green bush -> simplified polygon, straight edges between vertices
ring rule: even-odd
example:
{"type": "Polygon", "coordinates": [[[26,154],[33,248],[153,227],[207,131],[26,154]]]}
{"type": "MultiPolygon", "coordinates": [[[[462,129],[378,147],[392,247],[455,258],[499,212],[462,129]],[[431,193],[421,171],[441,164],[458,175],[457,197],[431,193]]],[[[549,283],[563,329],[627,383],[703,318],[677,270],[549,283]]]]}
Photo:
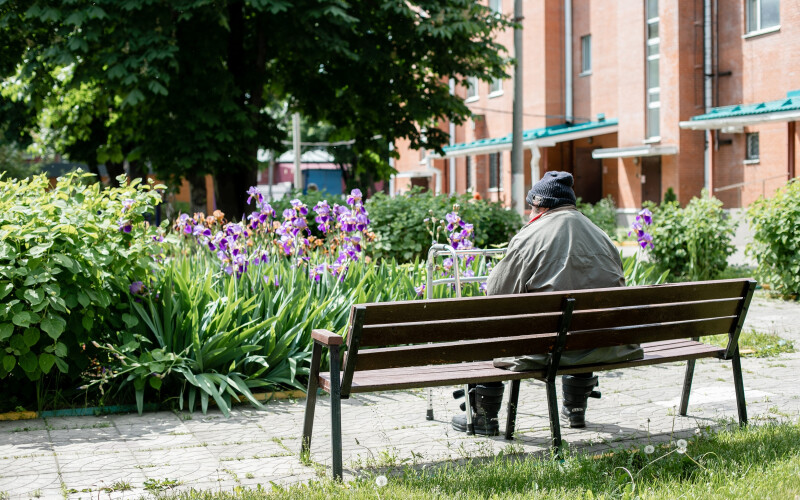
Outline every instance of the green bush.
{"type": "Polygon", "coordinates": [[[722,208],[722,202],[711,196],[704,190],[700,198],[693,198],[683,210],[676,202],[670,202],[657,206],[649,204],[653,214],[653,225],[648,228],[653,238],[654,248],[649,251],[650,259],[663,271],[668,271],[673,278],[690,280],[694,281],[712,279],[727,268],[727,258],[734,252],[735,248],[731,242],[735,228],[735,223],[727,217],[722,208]]]}
{"type": "Polygon", "coordinates": [[[18,181],[0,181],[0,379],[12,379],[8,386],[18,387],[23,379],[40,380],[46,375],[62,373],[69,379],[76,379],[87,369],[92,348],[84,349],[89,340],[105,341],[108,332],[123,328],[135,320],[128,307],[129,285],[134,281],[147,282],[153,262],[150,252],[154,229],[144,224],[144,216],[161,198],[150,186],[134,181],[128,186],[100,191],[99,183],[87,184],[89,174],[72,174],[63,178],[52,188],[44,175],[18,181]]]}
{"type": "Polygon", "coordinates": [[[370,228],[377,234],[377,241],[369,248],[373,256],[379,258],[393,258],[405,263],[418,258],[425,259],[432,239],[424,221],[433,214],[437,219],[442,219],[446,213],[451,212],[455,203],[460,206],[459,214],[463,220],[474,225],[475,234],[474,245],[479,248],[486,248],[495,245],[506,245],[510,239],[522,225],[522,219],[515,211],[505,209],[501,204],[478,200],[474,200],[468,195],[436,195],[414,188],[408,193],[394,198],[378,193],[367,201],[366,205],[371,222],[370,228]]]}
{"type": "Polygon", "coordinates": [[[109,377],[92,385],[109,384],[103,391],[129,383],[133,384],[140,413],[148,390],[161,392],[154,400],[178,397],[182,409],[185,395],[190,410],[194,409],[198,394],[202,412],[206,411],[210,397],[226,414],[233,399],[242,396],[258,407],[251,390],[305,389],[312,344],[311,328],[322,328],[345,335],[351,305],[359,303],[410,300],[416,297],[414,285],[424,280],[420,263],[400,266],[391,260],[354,262],[340,280],[325,273],[318,282],[309,277],[309,271],[288,259],[274,258],[258,267],[252,266],[239,277],[222,272],[213,255],[195,247],[193,251],[169,261],[147,295],[131,303],[139,321],[128,330],[120,331],[108,349],[109,377]]]}
{"type": "Polygon", "coordinates": [[[611,239],[617,239],[616,206],[613,197],[610,195],[593,205],[588,203],[583,203],[579,197],[577,200],[577,208],[596,225],[602,229],[611,239]]]}
{"type": "Polygon", "coordinates": [[[757,265],[756,273],[759,280],[770,284],[777,293],[787,296],[800,294],[800,231],[800,182],[793,180],[789,184],[778,190],[772,198],[761,198],[752,204],[748,210],[748,220],[753,232],[753,241],[747,248],[748,253],[755,258],[757,265]]]}

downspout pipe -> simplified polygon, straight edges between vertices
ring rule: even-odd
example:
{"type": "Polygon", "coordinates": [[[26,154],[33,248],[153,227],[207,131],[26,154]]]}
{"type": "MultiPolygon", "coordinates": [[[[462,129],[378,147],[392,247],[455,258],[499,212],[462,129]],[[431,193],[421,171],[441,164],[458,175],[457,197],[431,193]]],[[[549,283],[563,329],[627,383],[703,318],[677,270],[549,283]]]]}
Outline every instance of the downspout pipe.
{"type": "MultiPolygon", "coordinates": [[[[395,179],[396,174],[392,173],[390,177],[389,184],[389,195],[391,198],[395,197],[395,191],[396,177],[395,179]]],[[[394,143],[389,141],[389,165],[392,171],[394,171],[396,166],[395,163],[395,159],[392,155],[394,148],[394,143]]]]}
{"type": "MultiPolygon", "coordinates": [[[[704,62],[703,66],[704,76],[704,103],[705,113],[709,113],[713,105],[713,82],[712,53],[713,49],[712,38],[712,19],[711,4],[712,0],[704,0],[703,15],[704,52],[703,57],[704,62]]],[[[712,150],[712,134],[711,130],[706,130],[705,134],[704,157],[704,185],[711,195],[713,195],[712,150]]]]}
{"type": "MultiPolygon", "coordinates": [[[[451,195],[456,193],[456,159],[453,157],[449,157],[449,171],[448,175],[449,185],[449,192],[451,195]]],[[[450,119],[449,128],[449,144],[451,147],[455,145],[455,137],[456,127],[454,122],[450,119]]],[[[449,81],[449,89],[451,95],[455,95],[455,81],[452,77],[449,81]]]]}
{"type": "Polygon", "coordinates": [[[565,121],[569,123],[573,122],[573,97],[572,56],[573,52],[572,47],[572,0],[564,0],[564,41],[565,87],[565,121]]]}
{"type": "Polygon", "coordinates": [[[514,18],[516,25],[514,29],[514,55],[515,59],[514,72],[513,119],[512,127],[511,182],[512,208],[524,217],[525,207],[525,196],[523,134],[523,68],[523,44],[521,23],[523,19],[522,10],[522,0],[514,0],[514,18]]]}

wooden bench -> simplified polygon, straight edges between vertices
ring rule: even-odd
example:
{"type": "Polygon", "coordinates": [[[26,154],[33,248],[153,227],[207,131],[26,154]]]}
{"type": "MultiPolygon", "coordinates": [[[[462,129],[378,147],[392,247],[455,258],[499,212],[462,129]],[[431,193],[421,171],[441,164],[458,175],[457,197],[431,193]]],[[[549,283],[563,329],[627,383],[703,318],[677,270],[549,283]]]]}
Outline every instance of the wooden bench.
{"type": "Polygon", "coordinates": [[[757,282],[747,279],[717,281],[515,295],[361,304],[352,307],[346,341],[346,351],[340,363],[340,347],[345,344],[345,338],[326,330],[312,330],[313,346],[301,452],[309,454],[318,386],[331,394],[331,421],[333,476],[342,477],[341,401],[356,393],[465,384],[471,382],[512,381],[505,432],[505,439],[513,438],[520,383],[522,379],[536,379],[545,382],[553,446],[560,451],[561,439],[555,384],[556,375],[601,371],[688,360],[679,413],[686,415],[695,362],[697,358],[714,357],[731,362],[740,424],[744,425],[747,419],[738,345],[738,338],[757,282]],[[579,366],[560,366],[559,362],[563,351],[627,344],[640,342],[644,349],[644,358],[635,361],[579,366]],[[526,372],[512,372],[492,366],[492,358],[549,353],[549,363],[546,369],[526,372]],[[729,335],[727,347],[719,347],[699,342],[698,337],[724,333],[729,335]],[[320,373],[324,346],[330,350],[330,372],[320,373]]]}

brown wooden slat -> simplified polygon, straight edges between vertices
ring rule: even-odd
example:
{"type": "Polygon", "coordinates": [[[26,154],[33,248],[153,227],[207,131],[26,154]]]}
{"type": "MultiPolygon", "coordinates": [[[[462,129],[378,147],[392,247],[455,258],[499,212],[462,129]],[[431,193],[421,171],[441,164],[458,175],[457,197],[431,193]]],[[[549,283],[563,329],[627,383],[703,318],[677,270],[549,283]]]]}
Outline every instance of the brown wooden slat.
{"type": "MultiPolygon", "coordinates": [[[[371,349],[361,349],[356,362],[356,371],[454,363],[492,359],[497,357],[516,356],[530,354],[549,353],[556,337],[552,334],[513,337],[487,338],[475,340],[371,349]]],[[[635,327],[615,328],[575,332],[568,334],[565,351],[574,350],[702,336],[728,332],[736,316],[672,323],[635,327]]]]}
{"type": "Polygon", "coordinates": [[[642,326],[581,331],[577,332],[571,332],[567,337],[565,350],[575,350],[638,343],[652,342],[662,340],[696,337],[726,333],[730,330],[732,323],[738,318],[734,315],[717,318],[642,326]]]}
{"type": "Polygon", "coordinates": [[[545,353],[551,350],[556,337],[553,333],[543,335],[529,335],[517,337],[496,338],[433,344],[422,344],[387,348],[363,349],[359,352],[356,363],[356,371],[442,364],[484,360],[507,356],[517,356],[525,354],[545,353]]]}
{"type": "Polygon", "coordinates": [[[697,346],[685,347],[684,348],[650,353],[646,351],[643,359],[616,363],[610,363],[599,365],[568,367],[564,367],[558,371],[559,374],[570,374],[605,371],[673,362],[706,357],[719,357],[725,349],[714,346],[702,345],[697,346]]]}
{"type": "Polygon", "coordinates": [[[440,299],[363,304],[369,306],[364,325],[443,320],[470,317],[506,316],[550,312],[560,310],[563,298],[569,296],[577,298],[575,311],[612,307],[670,303],[689,300],[694,301],[741,297],[748,279],[718,280],[717,281],[587,290],[552,292],[545,293],[452,299],[440,299]]]}
{"type": "Polygon", "coordinates": [[[649,343],[645,344],[647,352],[656,352],[663,351],[689,346],[696,344],[696,342],[690,339],[673,339],[675,340],[664,341],[649,343]]]}
{"type": "Polygon", "coordinates": [[[682,321],[735,315],[738,311],[742,297],[735,298],[710,300],[699,302],[689,302],[592,310],[574,311],[570,327],[570,331],[620,327],[636,325],[682,321]]]}
{"type": "Polygon", "coordinates": [[[446,342],[462,340],[472,340],[499,337],[552,333],[557,331],[561,312],[554,313],[482,318],[461,319],[438,321],[401,323],[363,326],[360,345],[364,347],[371,346],[383,346],[429,342],[446,342]]]}
{"type": "MultiPolygon", "coordinates": [[[[481,362],[463,363],[452,365],[386,369],[363,371],[356,372],[351,390],[354,393],[438,386],[455,385],[466,382],[482,382],[506,380],[516,380],[533,378],[542,379],[544,375],[543,371],[516,372],[495,368],[490,360],[481,362]]],[[[557,372],[561,374],[582,373],[590,371],[600,371],[710,357],[718,356],[725,349],[696,342],[690,340],[691,344],[679,348],[652,352],[646,344],[644,359],[625,362],[590,366],[564,367],[557,372]]],[[[323,390],[329,390],[329,373],[322,373],[320,377],[320,383],[323,390]]]]}
{"type": "Polygon", "coordinates": [[[436,321],[469,318],[474,318],[560,312],[564,293],[559,292],[545,295],[539,294],[533,295],[521,294],[485,297],[471,297],[452,299],[439,299],[377,303],[367,304],[368,308],[365,325],[412,322],[436,321]]]}

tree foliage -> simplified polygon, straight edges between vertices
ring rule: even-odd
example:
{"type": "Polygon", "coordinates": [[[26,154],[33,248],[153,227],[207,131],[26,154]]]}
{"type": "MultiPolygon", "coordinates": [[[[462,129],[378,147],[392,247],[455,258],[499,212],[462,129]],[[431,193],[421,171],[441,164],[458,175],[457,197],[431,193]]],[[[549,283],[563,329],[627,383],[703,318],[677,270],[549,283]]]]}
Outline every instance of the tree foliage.
{"type": "Polygon", "coordinates": [[[164,180],[216,173],[217,190],[232,215],[242,213],[245,189],[256,181],[258,148],[276,149],[287,134],[279,116],[267,112],[271,104],[282,102],[312,120],[331,124],[338,137],[354,140],[353,149],[366,167],[385,177],[389,169],[378,167],[390,141],[408,137],[412,145],[435,149],[447,144],[447,134],[433,125],[448,119],[460,124],[470,113],[460,98],[449,94],[448,79],[503,77],[507,61],[502,47],[493,40],[496,31],[509,26],[509,22],[473,0],[376,1],[372,0],[232,0],[213,2],[202,0],[71,0],[0,0],[0,107],[7,135],[24,144],[40,126],[44,126],[43,137],[76,160],[121,164],[124,159],[139,169],[146,160],[164,180]],[[417,124],[430,127],[422,136],[417,124]]]}

